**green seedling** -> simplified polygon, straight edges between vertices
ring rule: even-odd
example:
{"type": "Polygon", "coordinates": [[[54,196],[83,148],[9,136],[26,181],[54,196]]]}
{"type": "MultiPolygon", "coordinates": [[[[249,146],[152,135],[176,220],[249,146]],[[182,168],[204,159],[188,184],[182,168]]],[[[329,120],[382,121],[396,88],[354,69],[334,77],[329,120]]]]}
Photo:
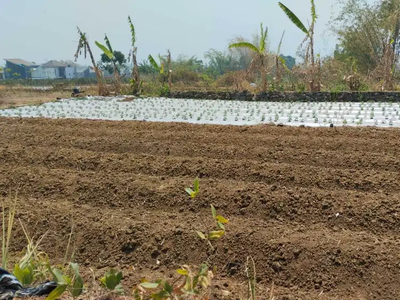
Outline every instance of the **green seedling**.
{"type": "Polygon", "coordinates": [[[150,295],[150,299],[160,300],[173,299],[185,299],[189,296],[199,296],[195,299],[206,299],[207,289],[210,286],[213,275],[206,264],[202,264],[199,268],[197,273],[192,272],[190,267],[185,265],[176,271],[181,277],[172,284],[164,280],[158,280],[155,282],[148,282],[147,280],[143,280],[134,293],[139,300],[141,295],[150,295]]]}
{"type": "Polygon", "coordinates": [[[123,288],[121,283],[122,277],[122,273],[120,270],[119,272],[113,269],[110,269],[105,275],[104,277],[100,279],[101,282],[108,290],[115,291],[120,294],[124,293],[123,292],[123,288]]]}
{"type": "Polygon", "coordinates": [[[34,268],[32,264],[30,264],[26,267],[22,269],[18,264],[16,264],[13,271],[14,276],[21,282],[24,287],[29,286],[33,283],[34,279],[34,268]]]}
{"type": "Polygon", "coordinates": [[[50,272],[53,276],[54,281],[57,282],[57,288],[50,293],[46,299],[47,300],[55,300],[59,298],[67,290],[74,300],[81,295],[83,291],[83,280],[79,273],[79,268],[78,264],[74,263],[70,263],[69,266],[69,276],[62,274],[62,271],[56,268],[49,268],[50,272]]]}
{"type": "Polygon", "coordinates": [[[207,233],[204,233],[200,231],[196,231],[197,235],[202,239],[207,241],[210,246],[213,251],[215,249],[214,248],[211,243],[211,240],[216,240],[221,238],[225,233],[225,225],[229,222],[226,218],[222,216],[217,214],[215,207],[212,204],[211,207],[212,216],[216,223],[216,230],[211,231],[207,233]]]}
{"type": "Polygon", "coordinates": [[[193,190],[190,188],[186,188],[185,190],[191,197],[193,199],[198,195],[199,191],[199,180],[197,177],[194,181],[194,190],[193,190]]]}

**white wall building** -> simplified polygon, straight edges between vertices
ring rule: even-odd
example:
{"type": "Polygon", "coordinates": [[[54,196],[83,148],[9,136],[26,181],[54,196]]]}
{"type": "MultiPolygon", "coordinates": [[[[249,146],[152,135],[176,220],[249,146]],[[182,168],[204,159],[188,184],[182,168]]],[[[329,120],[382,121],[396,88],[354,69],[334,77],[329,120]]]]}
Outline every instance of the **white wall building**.
{"type": "Polygon", "coordinates": [[[65,77],[66,79],[70,79],[77,78],[77,69],[76,67],[72,67],[68,66],[69,67],[65,67],[65,77]]]}

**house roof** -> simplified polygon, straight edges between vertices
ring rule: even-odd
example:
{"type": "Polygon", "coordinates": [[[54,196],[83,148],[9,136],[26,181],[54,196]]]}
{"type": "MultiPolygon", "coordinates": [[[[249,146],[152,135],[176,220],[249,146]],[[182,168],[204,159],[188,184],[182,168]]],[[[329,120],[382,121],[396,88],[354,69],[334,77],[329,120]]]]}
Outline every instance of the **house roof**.
{"type": "Polygon", "coordinates": [[[7,62],[8,62],[18,65],[22,65],[28,67],[38,66],[38,65],[32,62],[30,62],[20,59],[3,59],[7,62]]]}
{"type": "Polygon", "coordinates": [[[70,60],[65,60],[67,61],[60,61],[60,63],[61,63],[68,67],[80,67],[80,65],[70,60]]]}
{"type": "Polygon", "coordinates": [[[53,68],[66,67],[66,64],[60,62],[55,60],[50,60],[50,61],[46,63],[41,65],[44,68],[53,68]]]}

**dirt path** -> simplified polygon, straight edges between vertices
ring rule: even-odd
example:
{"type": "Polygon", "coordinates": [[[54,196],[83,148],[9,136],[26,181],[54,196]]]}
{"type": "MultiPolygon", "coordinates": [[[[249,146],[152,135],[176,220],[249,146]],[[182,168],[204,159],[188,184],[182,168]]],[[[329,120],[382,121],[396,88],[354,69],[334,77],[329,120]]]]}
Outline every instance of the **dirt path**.
{"type": "MultiPolygon", "coordinates": [[[[268,299],[265,294],[274,281],[276,299],[400,299],[400,180],[399,131],[368,128],[317,129],[267,126],[251,127],[210,126],[137,122],[117,122],[62,120],[21,120],[0,118],[0,196],[4,197],[18,189],[19,200],[17,217],[28,224],[32,234],[39,235],[50,229],[42,248],[55,260],[63,258],[73,219],[75,230],[76,257],[80,265],[95,268],[97,273],[104,267],[117,266],[125,270],[127,287],[145,276],[168,276],[181,264],[198,264],[208,260],[217,270],[215,294],[218,299],[222,288],[238,295],[244,291],[246,283],[244,269],[247,256],[255,258],[260,299],[268,299]],[[226,237],[216,244],[215,254],[195,235],[194,230],[210,230],[210,203],[229,219],[226,237]],[[201,194],[192,202],[183,191],[197,175],[201,180],[201,194]]],[[[18,225],[12,251],[20,251],[26,243],[18,225]]]]}

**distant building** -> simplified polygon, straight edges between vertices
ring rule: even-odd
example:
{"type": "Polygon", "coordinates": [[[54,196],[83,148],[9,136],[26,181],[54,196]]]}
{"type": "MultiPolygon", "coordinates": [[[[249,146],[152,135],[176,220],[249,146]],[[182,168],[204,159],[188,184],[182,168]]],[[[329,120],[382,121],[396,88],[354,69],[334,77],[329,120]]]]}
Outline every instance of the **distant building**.
{"type": "Polygon", "coordinates": [[[96,74],[93,68],[94,67],[87,67],[85,71],[84,72],[84,78],[96,78],[96,74]]]}
{"type": "Polygon", "coordinates": [[[76,77],[74,78],[85,78],[85,71],[89,68],[84,66],[80,66],[76,68],[76,77]]]}
{"type": "Polygon", "coordinates": [[[25,79],[32,78],[31,75],[32,69],[36,69],[39,65],[35,64],[34,62],[30,62],[20,59],[4,59],[6,62],[5,72],[4,74],[6,79],[12,79],[10,78],[20,79],[18,78],[25,79]]]}
{"type": "Polygon", "coordinates": [[[61,61],[61,63],[65,65],[65,78],[67,79],[71,79],[78,78],[77,75],[77,68],[81,67],[77,64],[71,61],[61,61]]]}
{"type": "Polygon", "coordinates": [[[6,79],[4,77],[4,70],[2,69],[0,69],[0,80],[6,79]]]}
{"type": "Polygon", "coordinates": [[[62,63],[55,60],[50,60],[50,61],[40,66],[40,67],[44,69],[45,78],[48,79],[52,79],[65,78],[65,71],[66,65],[62,63]]]}
{"type": "MultiPolygon", "coordinates": [[[[63,61],[51,60],[41,65],[35,64],[19,59],[5,59],[6,63],[6,67],[4,69],[4,79],[21,78],[23,79],[30,78],[38,80],[41,79],[64,79],[87,78],[96,78],[96,75],[92,67],[85,66],[81,66],[72,61],[63,61]]],[[[110,74],[106,73],[105,76],[111,76],[110,74]]],[[[0,79],[2,79],[2,73],[0,73],[0,79]]]]}

